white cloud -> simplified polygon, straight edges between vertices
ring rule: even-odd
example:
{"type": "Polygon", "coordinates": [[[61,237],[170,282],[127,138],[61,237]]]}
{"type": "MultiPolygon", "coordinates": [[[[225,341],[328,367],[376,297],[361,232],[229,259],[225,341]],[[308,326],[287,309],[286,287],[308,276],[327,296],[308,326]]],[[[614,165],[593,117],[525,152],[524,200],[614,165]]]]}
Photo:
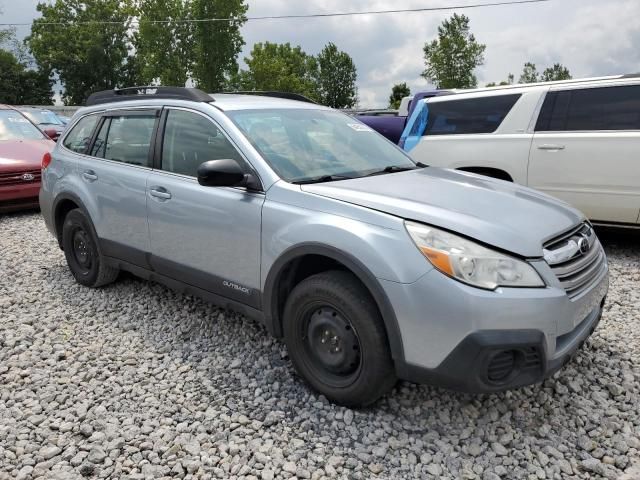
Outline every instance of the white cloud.
{"type": "MultiPolygon", "coordinates": [[[[558,61],[566,65],[575,77],[603,75],[640,71],[640,0],[552,0],[545,3],[459,10],[470,18],[472,31],[478,40],[487,45],[485,64],[477,70],[479,84],[503,80],[511,72],[518,78],[525,61],[534,61],[540,70],[558,61]]],[[[239,60],[241,65],[256,41],[288,42],[300,46],[309,53],[316,55],[329,40],[352,56],[358,69],[358,83],[361,106],[385,106],[392,84],[405,81],[415,90],[429,88],[420,75],[424,67],[422,48],[425,42],[436,38],[437,26],[453,12],[438,12],[313,19],[257,21],[247,23],[243,29],[246,45],[239,60]]],[[[301,2],[286,0],[248,0],[250,16],[424,7],[424,0],[350,0],[308,0],[301,2]]],[[[36,15],[35,7],[37,0],[0,0],[3,22],[28,21],[36,15]]],[[[428,3],[429,7],[463,3],[477,3],[470,0],[433,0],[428,3]]],[[[23,35],[28,33],[28,28],[19,30],[23,35]]]]}

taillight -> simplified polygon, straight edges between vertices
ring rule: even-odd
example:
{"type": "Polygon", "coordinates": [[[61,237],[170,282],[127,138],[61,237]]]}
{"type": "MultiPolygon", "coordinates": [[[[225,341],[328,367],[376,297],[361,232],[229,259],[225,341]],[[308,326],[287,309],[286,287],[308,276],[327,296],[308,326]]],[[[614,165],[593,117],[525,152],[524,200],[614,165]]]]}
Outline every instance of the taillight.
{"type": "Polygon", "coordinates": [[[43,155],[41,166],[42,170],[44,170],[48,167],[51,162],[52,158],[51,154],[48,152],[43,155]]]}

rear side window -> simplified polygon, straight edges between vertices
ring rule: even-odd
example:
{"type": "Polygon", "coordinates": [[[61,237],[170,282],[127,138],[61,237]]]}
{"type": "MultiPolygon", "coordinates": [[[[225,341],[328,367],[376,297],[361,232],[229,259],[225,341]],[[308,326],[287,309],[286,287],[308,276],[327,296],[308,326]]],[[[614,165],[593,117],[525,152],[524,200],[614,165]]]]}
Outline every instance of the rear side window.
{"type": "Polygon", "coordinates": [[[494,133],[515,104],[521,96],[520,93],[479,98],[428,103],[429,113],[428,123],[424,135],[445,135],[494,133]]]}
{"type": "Polygon", "coordinates": [[[164,135],[162,155],[162,170],[195,177],[199,166],[204,162],[211,160],[232,159],[242,163],[240,155],[223,133],[208,119],[198,114],[180,110],[169,110],[164,135]]]}
{"type": "Polygon", "coordinates": [[[91,139],[94,129],[99,118],[99,115],[89,115],[79,120],[70,132],[65,138],[63,144],[66,148],[77,153],[85,153],[91,139]]]}
{"type": "Polygon", "coordinates": [[[548,93],[536,125],[536,131],[596,131],[619,130],[640,130],[640,86],[621,86],[617,87],[604,87],[552,92],[548,93]]]}
{"type": "Polygon", "coordinates": [[[139,115],[106,117],[99,131],[91,150],[92,156],[135,165],[151,167],[151,162],[149,155],[151,142],[156,121],[156,115],[139,115]]]}

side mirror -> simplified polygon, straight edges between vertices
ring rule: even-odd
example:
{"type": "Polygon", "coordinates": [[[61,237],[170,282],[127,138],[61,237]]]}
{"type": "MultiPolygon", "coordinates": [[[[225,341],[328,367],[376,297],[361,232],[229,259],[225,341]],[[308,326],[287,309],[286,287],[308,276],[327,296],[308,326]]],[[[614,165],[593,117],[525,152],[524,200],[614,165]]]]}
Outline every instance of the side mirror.
{"type": "Polygon", "coordinates": [[[241,166],[234,159],[222,159],[220,160],[213,160],[202,163],[197,170],[197,177],[200,185],[214,187],[245,187],[250,190],[261,190],[261,184],[254,175],[245,173],[241,166]]]}
{"type": "Polygon", "coordinates": [[[52,140],[57,141],[59,135],[56,129],[52,128],[46,128],[48,129],[44,129],[44,134],[52,140]]]}

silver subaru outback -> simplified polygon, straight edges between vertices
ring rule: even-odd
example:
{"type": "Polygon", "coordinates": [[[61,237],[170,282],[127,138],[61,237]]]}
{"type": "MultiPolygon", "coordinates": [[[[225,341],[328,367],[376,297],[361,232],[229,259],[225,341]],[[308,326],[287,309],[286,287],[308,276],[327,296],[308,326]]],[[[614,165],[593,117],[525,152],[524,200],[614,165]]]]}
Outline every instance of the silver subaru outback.
{"type": "Polygon", "coordinates": [[[50,157],[45,154],[40,202],[45,222],[64,251],[71,273],[80,284],[95,288],[115,281],[121,269],[239,311],[262,322],[270,333],[284,340],[294,367],[311,387],[337,403],[352,406],[369,405],[392,388],[398,379],[434,384],[469,392],[491,392],[537,383],[563,366],[597,327],[609,285],[606,256],[589,222],[575,208],[538,192],[507,182],[415,163],[399,149],[356,119],[290,95],[209,94],[193,89],[163,87],[125,89],[95,93],[73,119],[50,157]]]}

